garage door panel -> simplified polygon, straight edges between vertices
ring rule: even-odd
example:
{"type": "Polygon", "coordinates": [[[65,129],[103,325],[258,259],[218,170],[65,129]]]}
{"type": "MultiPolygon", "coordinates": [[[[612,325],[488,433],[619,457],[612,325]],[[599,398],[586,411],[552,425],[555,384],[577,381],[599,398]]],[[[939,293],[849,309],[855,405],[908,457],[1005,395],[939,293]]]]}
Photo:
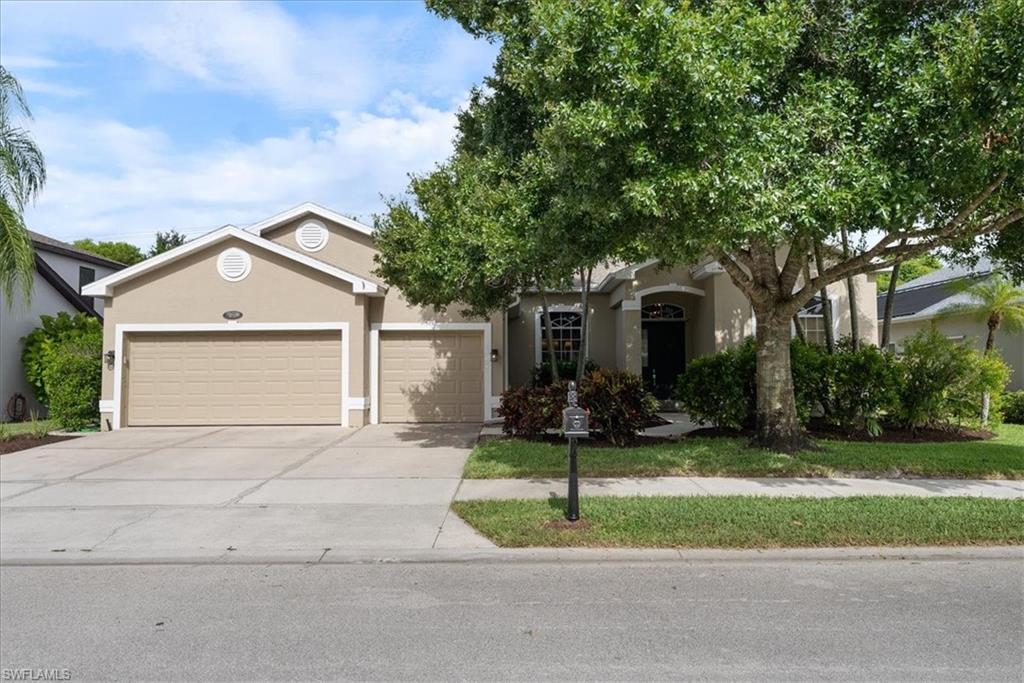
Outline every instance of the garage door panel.
{"type": "Polygon", "coordinates": [[[338,424],[341,413],[340,381],[341,355],[340,332],[252,332],[143,334],[130,336],[128,342],[129,362],[125,407],[128,425],[222,424],[338,424]]]}
{"type": "Polygon", "coordinates": [[[483,334],[475,332],[383,332],[380,339],[380,420],[386,422],[478,422],[483,420],[483,334]]]}

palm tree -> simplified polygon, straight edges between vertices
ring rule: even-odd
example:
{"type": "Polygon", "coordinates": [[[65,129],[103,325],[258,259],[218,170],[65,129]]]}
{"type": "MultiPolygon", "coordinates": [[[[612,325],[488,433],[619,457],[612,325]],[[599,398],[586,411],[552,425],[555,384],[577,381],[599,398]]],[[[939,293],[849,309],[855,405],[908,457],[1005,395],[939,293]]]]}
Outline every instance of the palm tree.
{"type": "MultiPolygon", "coordinates": [[[[1011,333],[1024,330],[1024,288],[1019,287],[999,272],[982,280],[965,279],[953,287],[957,292],[968,296],[971,301],[954,304],[942,309],[941,317],[947,317],[952,315],[967,314],[986,324],[988,331],[985,346],[985,355],[993,353],[996,333],[1002,328],[1011,333]]],[[[982,416],[982,423],[987,425],[990,397],[987,393],[983,395],[982,416]]]]}
{"type": "Polygon", "coordinates": [[[20,118],[31,118],[31,113],[19,81],[5,68],[0,65],[0,292],[11,306],[16,288],[20,285],[26,301],[30,298],[35,265],[31,240],[23,219],[24,206],[35,198],[45,182],[46,172],[43,155],[28,132],[18,125],[20,118]]]}

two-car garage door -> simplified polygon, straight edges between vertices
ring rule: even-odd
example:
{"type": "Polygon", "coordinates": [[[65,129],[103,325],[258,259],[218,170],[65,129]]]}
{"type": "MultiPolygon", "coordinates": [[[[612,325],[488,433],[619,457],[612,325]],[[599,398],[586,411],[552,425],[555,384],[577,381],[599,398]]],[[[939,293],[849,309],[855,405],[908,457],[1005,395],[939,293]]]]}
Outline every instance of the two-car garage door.
{"type": "MultiPolygon", "coordinates": [[[[340,424],[342,407],[341,334],[338,330],[320,331],[283,331],[149,332],[129,335],[126,341],[127,359],[123,406],[127,426],[303,424],[340,424]]],[[[380,422],[478,422],[484,419],[484,346],[481,332],[411,332],[387,331],[380,334],[379,415],[380,422]]]]}
{"type": "Polygon", "coordinates": [[[339,331],[150,333],[131,336],[128,341],[127,425],[138,426],[235,424],[242,425],[275,424],[339,424],[341,416],[341,335],[339,331]]]}

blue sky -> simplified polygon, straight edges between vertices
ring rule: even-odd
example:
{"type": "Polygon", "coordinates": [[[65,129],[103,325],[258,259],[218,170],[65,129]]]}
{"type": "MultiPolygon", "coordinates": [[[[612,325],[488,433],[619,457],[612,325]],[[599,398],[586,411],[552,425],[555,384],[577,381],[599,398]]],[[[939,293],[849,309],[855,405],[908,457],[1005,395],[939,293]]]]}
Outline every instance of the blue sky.
{"type": "Polygon", "coordinates": [[[29,125],[47,158],[49,180],[39,200],[26,216],[31,228],[61,239],[121,239],[147,246],[156,230],[174,228],[194,236],[225,223],[248,224],[307,200],[365,219],[382,207],[380,196],[403,192],[407,173],[425,171],[450,153],[456,111],[489,71],[497,48],[428,13],[420,2],[166,3],[29,3],[0,1],[0,61],[21,80],[36,118],[29,125]]]}

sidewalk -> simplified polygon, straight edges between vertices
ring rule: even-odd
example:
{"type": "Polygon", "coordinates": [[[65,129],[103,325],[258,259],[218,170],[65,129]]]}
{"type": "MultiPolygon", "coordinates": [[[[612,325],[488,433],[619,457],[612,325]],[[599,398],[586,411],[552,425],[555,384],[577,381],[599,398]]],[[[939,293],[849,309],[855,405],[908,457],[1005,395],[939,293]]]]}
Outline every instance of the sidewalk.
{"type": "MultiPolygon", "coordinates": [[[[708,477],[654,477],[650,478],[586,478],[580,480],[580,496],[702,496],[753,495],[787,497],[800,496],[824,498],[858,496],[966,496],[1005,499],[1024,499],[1024,481],[996,480],[822,478],[730,478],[708,477]]],[[[567,484],[566,479],[508,479],[468,480],[462,482],[454,500],[459,501],[489,499],[541,499],[566,496],[567,484]]]]}

